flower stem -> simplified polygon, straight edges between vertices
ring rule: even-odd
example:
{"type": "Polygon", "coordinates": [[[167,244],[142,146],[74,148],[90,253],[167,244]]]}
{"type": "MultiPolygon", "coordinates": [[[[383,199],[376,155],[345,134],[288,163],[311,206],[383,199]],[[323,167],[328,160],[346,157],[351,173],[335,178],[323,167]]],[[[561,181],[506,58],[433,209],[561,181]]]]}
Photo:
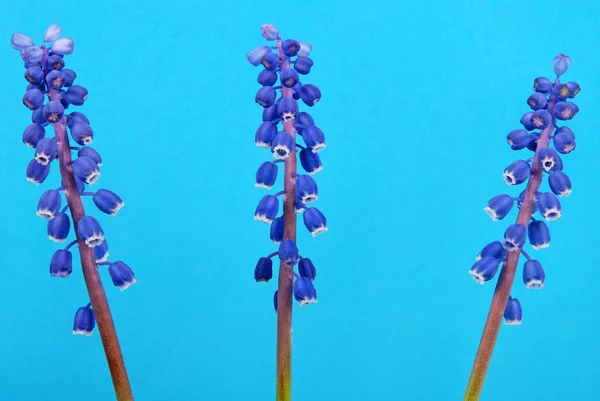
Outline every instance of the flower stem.
{"type": "MultiPolygon", "coordinates": [[[[465,394],[464,401],[476,401],[480,399],[483,385],[501,325],[503,316],[514,280],[520,254],[520,249],[508,253],[498,279],[482,335],[465,394]]],[[[543,171],[538,164],[538,151],[548,146],[555,122],[553,111],[556,100],[552,96],[548,105],[548,112],[553,116],[551,124],[541,131],[535,154],[532,161],[531,173],[524,198],[517,219],[517,223],[527,227],[528,223],[532,216],[534,208],[536,195],[540,187],[543,176],[543,171]]],[[[560,82],[556,78],[555,85],[560,82]]]]}
{"type": "MultiPolygon", "coordinates": [[[[279,270],[278,283],[277,330],[276,390],[276,401],[291,401],[291,347],[293,279],[290,275],[288,266],[281,262],[279,270]]],[[[289,157],[285,159],[284,168],[284,188],[286,195],[284,202],[284,239],[291,239],[296,242],[296,215],[295,210],[296,188],[296,167],[297,163],[296,152],[296,146],[293,146],[289,157]]],[[[277,51],[281,61],[280,66],[281,70],[290,66],[289,58],[282,53],[282,40],[278,36],[277,43],[277,51]]],[[[293,118],[283,123],[284,131],[291,135],[295,145],[296,139],[296,131],[293,118]]],[[[292,97],[292,89],[284,87],[281,89],[283,97],[292,97]]]]}
{"type": "MultiPolygon", "coordinates": [[[[85,214],[83,206],[71,167],[71,151],[68,137],[66,131],[66,116],[53,125],[58,144],[60,172],[65,188],[65,193],[68,205],[70,209],[78,244],[84,278],[106,356],[116,395],[117,401],[133,401],[133,396],[114,324],[108,303],[96,265],[94,256],[92,251],[78,235],[77,230],[79,221],[85,214]]],[[[49,93],[50,99],[60,101],[60,96],[57,91],[52,89],[49,93]]]]}

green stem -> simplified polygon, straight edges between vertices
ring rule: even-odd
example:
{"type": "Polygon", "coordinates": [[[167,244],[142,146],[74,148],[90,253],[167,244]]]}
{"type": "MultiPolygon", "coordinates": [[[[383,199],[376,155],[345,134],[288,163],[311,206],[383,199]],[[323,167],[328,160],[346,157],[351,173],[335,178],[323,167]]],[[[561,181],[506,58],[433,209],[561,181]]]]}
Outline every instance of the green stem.
{"type": "MultiPolygon", "coordinates": [[[[293,278],[290,274],[290,267],[280,262],[278,281],[277,331],[276,384],[276,401],[291,401],[291,367],[292,363],[291,352],[293,278]]],[[[284,162],[284,185],[285,195],[283,216],[284,220],[284,239],[291,239],[296,242],[296,214],[295,210],[296,190],[296,177],[297,163],[295,143],[296,139],[296,131],[294,125],[295,120],[291,119],[283,123],[284,130],[292,136],[294,143],[290,156],[284,162]]],[[[280,66],[281,70],[290,66],[289,58],[283,54],[281,38],[277,38],[277,50],[281,61],[280,66]]],[[[282,96],[293,96],[290,88],[282,87],[282,96]]]]}
{"type": "MultiPolygon", "coordinates": [[[[520,254],[520,250],[509,252],[501,270],[494,293],[491,304],[466,390],[464,401],[476,401],[480,399],[484,382],[501,325],[503,316],[514,280],[520,254]]],[[[526,192],[517,218],[517,223],[527,227],[528,223],[532,216],[534,208],[536,195],[542,182],[543,172],[538,163],[538,150],[548,147],[550,136],[554,128],[554,116],[550,125],[541,131],[532,165],[530,178],[526,188],[526,192]]],[[[552,96],[548,105],[548,111],[553,117],[553,111],[556,101],[552,96]]],[[[557,78],[555,85],[560,82],[557,78]]]]}

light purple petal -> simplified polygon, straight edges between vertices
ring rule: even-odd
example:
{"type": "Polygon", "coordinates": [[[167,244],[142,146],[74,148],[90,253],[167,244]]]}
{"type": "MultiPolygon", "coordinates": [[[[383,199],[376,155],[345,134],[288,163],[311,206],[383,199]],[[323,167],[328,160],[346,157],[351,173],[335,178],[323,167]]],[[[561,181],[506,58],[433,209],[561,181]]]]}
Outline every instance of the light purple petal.
{"type": "Polygon", "coordinates": [[[305,42],[298,40],[297,41],[300,45],[300,49],[297,54],[299,56],[308,56],[312,50],[312,46],[309,44],[305,42]]]}
{"type": "Polygon", "coordinates": [[[22,58],[24,55],[24,59],[33,62],[38,62],[42,60],[43,56],[43,50],[38,46],[32,46],[27,48],[22,51],[22,58]]]}
{"type": "Polygon", "coordinates": [[[58,39],[62,33],[62,30],[60,26],[56,24],[52,24],[45,30],[44,35],[44,41],[47,42],[52,42],[58,39]]]}
{"type": "Polygon", "coordinates": [[[20,51],[25,49],[34,45],[34,43],[33,39],[23,34],[19,33],[14,33],[11,37],[11,46],[15,49],[20,51]]]}
{"type": "Polygon", "coordinates": [[[57,40],[52,44],[51,49],[52,52],[61,55],[69,55],[73,53],[74,45],[74,41],[70,38],[62,38],[57,40]]]}
{"type": "Polygon", "coordinates": [[[271,48],[265,45],[264,46],[260,46],[248,52],[246,56],[247,60],[254,66],[258,66],[261,62],[263,57],[267,54],[271,52],[271,48]]]}

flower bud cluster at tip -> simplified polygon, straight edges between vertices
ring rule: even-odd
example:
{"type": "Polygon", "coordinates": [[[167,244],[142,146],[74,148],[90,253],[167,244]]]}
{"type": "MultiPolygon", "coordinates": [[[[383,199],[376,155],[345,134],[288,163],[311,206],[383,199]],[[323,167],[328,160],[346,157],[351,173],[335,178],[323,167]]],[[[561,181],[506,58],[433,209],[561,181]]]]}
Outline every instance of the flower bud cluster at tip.
{"type": "MultiPolygon", "coordinates": [[[[569,68],[572,59],[562,53],[553,59],[553,70],[557,78],[553,81],[543,76],[534,79],[533,92],[526,101],[531,110],[523,115],[520,121],[523,128],[514,129],[507,134],[507,141],[512,150],[526,150],[534,153],[533,157],[527,156],[511,163],[503,172],[504,181],[509,187],[525,183],[535,171],[541,171],[547,178],[549,191],[537,191],[533,196],[533,215],[527,225],[512,224],[507,227],[502,241],[493,241],[486,245],[476,257],[476,262],[469,271],[475,281],[482,284],[494,278],[501,264],[506,261],[508,252],[521,252],[526,258],[522,273],[525,287],[539,289],[544,287],[545,274],[541,262],[530,258],[523,248],[527,240],[535,251],[549,246],[551,238],[549,229],[545,221],[554,221],[562,216],[562,208],[559,197],[569,196],[572,189],[571,180],[564,171],[563,156],[572,152],[576,148],[575,135],[570,128],[557,122],[571,120],[580,110],[573,100],[580,90],[580,86],[575,82],[560,83],[560,78],[569,68]],[[550,141],[548,146],[538,149],[538,142],[543,133],[549,135],[550,141]],[[535,213],[539,213],[540,218],[536,220],[535,213]]],[[[516,197],[509,194],[500,194],[491,198],[483,210],[495,221],[504,219],[511,211],[515,204],[520,209],[527,194],[525,189],[516,197]]],[[[522,310],[518,299],[510,297],[504,315],[505,323],[509,325],[521,324],[522,310]]]]}
{"type": "MultiPolygon", "coordinates": [[[[46,181],[54,161],[61,159],[57,136],[46,137],[46,126],[63,125],[78,146],[71,147],[72,156],[77,157],[69,163],[79,196],[92,196],[93,202],[101,212],[114,216],[124,205],[122,199],[110,190],[100,189],[95,192],[86,192],[86,186],[95,184],[100,176],[101,155],[91,146],[94,134],[86,115],[78,111],[66,112],[71,106],[81,106],[87,101],[88,92],[85,87],[75,84],[77,74],[71,69],[65,68],[65,56],[73,53],[74,43],[71,38],[61,38],[62,30],[58,24],[51,24],[44,33],[43,44],[36,46],[33,39],[21,33],[14,33],[11,38],[11,46],[19,51],[26,70],[24,76],[28,83],[21,102],[31,111],[31,124],[24,129],[22,140],[27,146],[35,149],[33,158],[26,168],[26,179],[38,185],[46,181]]],[[[92,250],[97,264],[109,264],[108,271],[114,285],[124,290],[136,282],[134,272],[122,261],[108,263],[108,247],[101,224],[93,216],[84,216],[78,221],[76,238],[80,239],[92,250]]],[[[68,213],[68,205],[63,207],[63,192],[66,199],[67,193],[66,184],[62,180],[59,188],[45,190],[39,199],[36,214],[47,221],[47,233],[50,240],[59,243],[66,241],[71,231],[72,219],[68,213]]],[[[70,249],[78,240],[74,240],[63,249],[56,250],[50,261],[50,277],[68,278],[72,273],[73,258],[70,249]]],[[[90,335],[95,325],[93,309],[88,305],[77,310],[72,333],[90,335]]]]}
{"type": "MultiPolygon", "coordinates": [[[[326,147],[325,136],[310,114],[300,110],[299,100],[306,106],[313,107],[321,98],[321,90],[315,85],[301,82],[300,78],[309,74],[314,63],[309,56],[313,48],[307,43],[293,39],[282,40],[276,27],[271,24],[264,24],[261,28],[261,33],[264,39],[276,42],[276,46],[261,45],[247,53],[246,58],[254,66],[262,66],[257,78],[260,87],[255,96],[255,102],[262,107],[262,121],[255,133],[255,145],[270,150],[273,160],[263,162],[256,172],[255,186],[269,190],[276,184],[278,173],[278,162],[284,162],[290,157],[296,157],[295,148],[299,148],[299,159],[305,174],[295,174],[296,197],[294,201],[296,214],[303,212],[304,225],[313,237],[328,230],[325,216],[318,208],[309,205],[318,200],[319,194],[317,184],[312,176],[323,169],[319,153],[326,147]],[[293,126],[297,137],[301,137],[304,144],[297,144],[294,138],[284,127],[284,123],[288,126],[293,126]]],[[[313,283],[317,272],[311,260],[300,256],[296,244],[292,239],[284,238],[285,224],[283,215],[279,215],[281,201],[287,199],[284,192],[281,200],[277,197],[280,193],[274,195],[268,194],[263,196],[255,210],[254,219],[270,224],[270,238],[272,242],[279,245],[279,250],[270,256],[260,258],[255,268],[254,277],[257,282],[268,282],[273,276],[273,267],[272,256],[278,255],[281,262],[290,268],[290,276],[296,277],[293,288],[294,296],[301,306],[316,302],[317,296],[313,283]],[[298,264],[298,274],[293,270],[298,264]]],[[[277,312],[277,290],[274,296],[274,307],[277,312]]]]}

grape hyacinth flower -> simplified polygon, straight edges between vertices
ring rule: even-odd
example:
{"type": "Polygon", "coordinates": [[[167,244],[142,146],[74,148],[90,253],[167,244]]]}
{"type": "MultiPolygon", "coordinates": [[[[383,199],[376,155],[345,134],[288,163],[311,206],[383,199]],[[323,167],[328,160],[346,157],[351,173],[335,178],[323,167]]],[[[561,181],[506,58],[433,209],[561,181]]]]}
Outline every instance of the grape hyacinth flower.
{"type": "Polygon", "coordinates": [[[575,148],[575,136],[570,128],[558,124],[572,119],[580,109],[571,101],[581,89],[576,82],[560,83],[560,76],[566,72],[572,60],[561,53],[553,60],[553,68],[556,75],[554,82],[544,77],[535,78],[533,87],[534,93],[526,100],[532,111],[524,114],[520,121],[524,129],[513,129],[506,138],[512,150],[533,151],[533,157],[527,156],[512,163],[504,172],[504,179],[508,185],[518,185],[527,181],[526,189],[515,197],[505,194],[492,197],[485,210],[493,220],[500,220],[508,215],[516,200],[519,211],[516,222],[507,227],[502,241],[494,241],[485,246],[477,257],[477,261],[470,271],[474,279],[482,284],[492,279],[498,271],[498,264],[502,265],[478,350],[475,359],[464,399],[470,401],[479,400],[495,343],[498,335],[503,317],[506,325],[520,325],[522,321],[522,309],[520,301],[510,295],[521,253],[526,259],[523,268],[523,281],[527,289],[542,289],[546,276],[541,263],[531,258],[523,248],[527,240],[535,251],[550,246],[550,231],[546,223],[562,217],[562,207],[557,196],[568,196],[572,190],[570,178],[563,171],[564,166],[560,155],[570,154],[575,148]],[[550,191],[539,191],[546,174],[550,191]]]}
{"type": "Polygon", "coordinates": [[[299,75],[307,76],[314,62],[308,57],[312,48],[308,43],[292,39],[282,40],[276,27],[266,23],[261,29],[264,39],[276,42],[271,46],[261,46],[247,53],[246,58],[253,66],[263,66],[256,81],[261,85],[255,96],[255,101],[263,108],[262,121],[255,134],[255,144],[270,150],[272,159],[261,164],[256,173],[255,186],[269,190],[275,185],[278,177],[278,164],[283,162],[283,190],[273,195],[264,195],[256,207],[254,218],[271,225],[269,235],[273,243],[279,244],[279,250],[260,258],[254,270],[254,279],[258,282],[268,282],[273,276],[272,258],[277,255],[280,260],[278,275],[278,287],[274,295],[273,302],[277,316],[277,354],[276,401],[291,400],[291,346],[292,296],[303,306],[317,302],[317,295],[313,282],[317,273],[312,261],[300,255],[296,243],[296,214],[304,212],[303,219],[307,230],[314,236],[327,231],[327,223],[324,214],[315,207],[306,207],[318,199],[318,186],[311,176],[323,169],[319,154],[326,146],[324,134],[307,112],[299,110],[299,101],[312,108],[321,98],[321,91],[316,85],[300,82],[299,75]],[[297,172],[297,149],[299,149],[300,164],[305,174],[297,172]],[[279,216],[279,195],[282,195],[283,214],[279,216]],[[304,145],[297,142],[298,137],[302,138],[304,145]],[[298,264],[298,274],[294,270],[298,264]]]}
{"type": "Polygon", "coordinates": [[[71,248],[77,245],[84,277],[90,300],[87,305],[76,310],[73,326],[73,334],[91,335],[97,323],[113,381],[117,401],[133,401],[133,396],[116,331],[98,270],[103,265],[109,265],[108,271],[114,285],[124,289],[136,282],[133,272],[123,261],[107,262],[108,251],[104,232],[99,222],[94,217],[85,215],[81,197],[90,195],[100,211],[113,215],[123,206],[122,200],[113,192],[103,189],[93,192],[86,192],[86,186],[96,183],[100,175],[101,158],[97,151],[86,146],[92,142],[93,133],[86,115],[76,111],[66,112],[71,106],[85,104],[89,92],[82,86],[73,84],[78,75],[74,71],[65,68],[64,56],[74,53],[74,41],[70,38],[60,38],[62,30],[56,23],[46,28],[42,45],[36,46],[33,40],[24,34],[16,33],[11,36],[11,46],[19,51],[26,68],[25,77],[29,84],[22,99],[23,104],[30,110],[32,123],[23,132],[22,141],[28,146],[35,149],[34,156],[27,166],[26,179],[38,185],[44,183],[48,177],[52,166],[58,164],[61,181],[60,186],[48,189],[40,196],[36,214],[46,220],[48,238],[58,243],[64,241],[70,236],[72,223],[74,239],[63,248],[56,251],[50,261],[50,277],[68,278],[73,272],[73,260],[71,248]],[[70,146],[68,133],[82,147],[70,146]],[[46,137],[46,129],[52,125],[54,135],[46,137]],[[67,204],[63,208],[63,197],[67,204]]]}

